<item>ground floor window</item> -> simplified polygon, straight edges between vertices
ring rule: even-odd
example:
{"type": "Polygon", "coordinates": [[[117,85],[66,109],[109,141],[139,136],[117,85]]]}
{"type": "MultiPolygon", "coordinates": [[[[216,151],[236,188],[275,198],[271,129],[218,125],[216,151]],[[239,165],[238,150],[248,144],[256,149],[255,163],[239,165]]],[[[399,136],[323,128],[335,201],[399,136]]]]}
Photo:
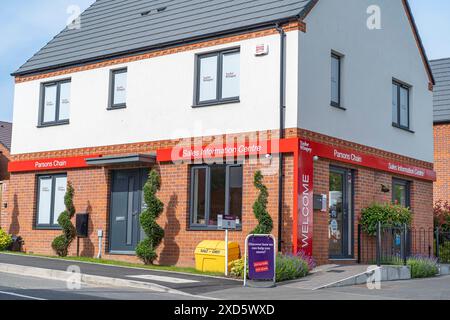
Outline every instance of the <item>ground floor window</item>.
{"type": "Polygon", "coordinates": [[[397,179],[393,179],[392,196],[392,200],[394,204],[396,204],[409,208],[411,207],[410,198],[410,182],[405,180],[397,179]]]}
{"type": "Polygon", "coordinates": [[[59,174],[57,175],[47,175],[38,177],[37,202],[37,222],[36,224],[38,228],[59,228],[58,221],[59,216],[65,209],[64,198],[67,186],[67,174],[59,174]]]}
{"type": "Polygon", "coordinates": [[[190,227],[196,229],[217,229],[218,215],[233,217],[237,222],[239,228],[242,224],[242,197],[243,175],[242,165],[201,165],[191,167],[191,194],[190,227]]]}

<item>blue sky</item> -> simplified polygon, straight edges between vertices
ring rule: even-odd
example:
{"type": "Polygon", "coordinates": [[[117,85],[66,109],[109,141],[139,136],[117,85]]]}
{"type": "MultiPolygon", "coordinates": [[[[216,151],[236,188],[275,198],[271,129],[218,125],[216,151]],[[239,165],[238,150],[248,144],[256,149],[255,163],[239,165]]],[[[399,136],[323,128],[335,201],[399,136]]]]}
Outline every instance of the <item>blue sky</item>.
{"type": "MultiPolygon", "coordinates": [[[[12,121],[13,89],[14,91],[13,80],[9,73],[14,71],[59,32],[63,29],[69,16],[66,9],[71,5],[78,5],[83,10],[95,1],[93,0],[23,0],[21,1],[3,1],[0,12],[0,30],[2,30],[2,40],[0,44],[0,120],[12,121]]],[[[450,0],[410,0],[416,21],[429,58],[434,59],[450,57],[450,0]]]]}

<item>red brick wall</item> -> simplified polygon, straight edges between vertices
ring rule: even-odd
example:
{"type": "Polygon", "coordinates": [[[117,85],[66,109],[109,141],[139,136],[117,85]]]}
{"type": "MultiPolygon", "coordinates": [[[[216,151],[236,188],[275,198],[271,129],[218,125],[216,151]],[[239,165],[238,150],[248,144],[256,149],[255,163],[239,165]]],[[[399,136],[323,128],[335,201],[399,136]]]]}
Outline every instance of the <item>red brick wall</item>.
{"type": "MultiPolygon", "coordinates": [[[[224,233],[220,231],[189,231],[189,165],[163,164],[157,166],[161,174],[162,188],[158,195],[165,205],[164,212],[158,223],[165,229],[166,235],[158,252],[160,256],[159,263],[192,266],[194,262],[194,251],[197,244],[205,239],[223,240],[224,233]]],[[[138,261],[134,256],[107,255],[108,241],[110,170],[103,168],[68,170],[68,180],[73,183],[75,190],[75,205],[78,212],[90,212],[89,239],[81,239],[80,254],[93,257],[97,252],[97,229],[103,229],[106,238],[103,248],[104,258],[138,261]]],[[[2,228],[13,234],[21,235],[25,240],[25,249],[32,253],[53,254],[50,243],[60,231],[35,230],[36,196],[36,173],[20,173],[11,175],[10,183],[7,189],[8,208],[2,212],[0,219],[2,228]]],[[[355,169],[355,255],[357,251],[357,226],[360,210],[374,202],[390,202],[391,193],[381,193],[381,184],[391,187],[392,174],[335,163],[333,164],[355,169]]],[[[18,160],[99,153],[104,154],[124,154],[146,152],[175,145],[179,141],[163,141],[134,144],[20,155],[13,156],[18,160]]],[[[230,241],[237,241],[243,251],[245,236],[255,227],[257,223],[252,211],[252,206],[257,197],[257,191],[253,185],[253,176],[256,170],[268,169],[268,165],[246,161],[244,165],[243,212],[243,231],[230,232],[230,241]]],[[[294,161],[293,155],[288,154],[284,158],[283,228],[282,247],[285,252],[292,252],[292,241],[294,161]]],[[[288,129],[286,136],[291,137],[300,137],[357,150],[382,157],[428,168],[433,168],[431,164],[310,132],[296,129],[288,129]]],[[[432,183],[414,179],[412,183],[412,205],[414,213],[414,225],[427,227],[432,224],[432,183]]],[[[313,253],[319,264],[329,263],[328,256],[328,213],[314,212],[314,236],[313,253]]],[[[274,156],[270,166],[274,174],[266,174],[264,181],[269,191],[269,199],[268,210],[274,221],[273,235],[278,235],[278,157],[274,156]]],[[[321,160],[315,163],[315,193],[329,194],[329,161],[321,160]]],[[[260,135],[278,137],[276,132],[244,134],[251,140],[260,135]]],[[[70,248],[70,255],[76,254],[76,241],[70,248]]],[[[214,137],[206,137],[203,142],[209,143],[214,137]]]]}
{"type": "MultiPolygon", "coordinates": [[[[357,259],[358,247],[358,226],[361,215],[361,210],[374,203],[390,203],[392,198],[392,179],[403,177],[369,169],[353,166],[321,159],[315,163],[314,174],[315,193],[324,194],[328,195],[329,189],[329,175],[330,165],[354,170],[354,249],[355,259],[357,259]],[[381,184],[386,186],[391,190],[386,193],[381,191],[381,184]]],[[[411,182],[411,207],[413,214],[413,222],[412,226],[418,238],[420,230],[429,230],[433,227],[432,204],[432,183],[426,181],[404,178],[411,182]]],[[[319,264],[332,263],[333,261],[329,260],[329,255],[328,250],[329,246],[328,233],[329,217],[328,213],[315,211],[314,218],[314,232],[313,253],[314,257],[319,264]]],[[[431,239],[416,239],[417,243],[420,243],[421,248],[416,248],[415,253],[428,254],[428,248],[431,243],[431,239]]],[[[364,257],[374,250],[375,243],[364,236],[363,240],[364,244],[362,247],[365,251],[360,254],[364,257]]]]}
{"type": "Polygon", "coordinates": [[[450,201],[450,188],[449,184],[450,180],[450,124],[440,124],[434,126],[434,148],[435,170],[437,174],[437,180],[434,185],[434,201],[444,200],[445,201],[450,201]]]}

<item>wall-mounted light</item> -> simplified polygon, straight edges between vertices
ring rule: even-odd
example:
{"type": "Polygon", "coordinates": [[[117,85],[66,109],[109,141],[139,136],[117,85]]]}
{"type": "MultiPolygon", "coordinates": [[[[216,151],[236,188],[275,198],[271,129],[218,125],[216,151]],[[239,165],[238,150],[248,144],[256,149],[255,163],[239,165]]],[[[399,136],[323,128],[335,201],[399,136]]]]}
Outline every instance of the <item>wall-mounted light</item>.
{"type": "Polygon", "coordinates": [[[384,193],[388,193],[390,192],[390,188],[389,188],[383,184],[381,186],[381,191],[384,193]]]}
{"type": "Polygon", "coordinates": [[[314,156],[313,159],[313,161],[317,162],[318,160],[319,162],[319,157],[318,156],[314,156]]]}

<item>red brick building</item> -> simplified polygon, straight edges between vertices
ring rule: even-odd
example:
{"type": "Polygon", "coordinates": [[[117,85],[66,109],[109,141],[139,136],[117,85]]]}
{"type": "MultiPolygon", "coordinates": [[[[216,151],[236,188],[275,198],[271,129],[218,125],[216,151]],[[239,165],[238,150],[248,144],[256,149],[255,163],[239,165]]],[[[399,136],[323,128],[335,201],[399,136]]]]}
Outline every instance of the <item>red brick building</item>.
{"type": "Polygon", "coordinates": [[[8,164],[10,160],[11,137],[12,133],[12,124],[7,122],[0,122],[0,207],[0,221],[1,219],[1,213],[3,209],[3,194],[6,190],[7,186],[7,183],[9,179],[8,164]]]}
{"type": "MultiPolygon", "coordinates": [[[[191,7],[182,9],[178,3],[147,13],[146,8],[108,7],[106,1],[98,0],[81,17],[80,28],[66,29],[15,73],[16,84],[11,175],[7,209],[2,218],[2,227],[24,238],[27,252],[52,254],[51,242],[60,232],[57,222],[68,180],[74,185],[76,213],[89,213],[89,237],[80,240],[80,255],[95,256],[98,251],[98,229],[104,233],[103,257],[136,261],[134,250],[142,235],[138,218],[142,208],[142,189],[148,169],[155,168],[161,173],[162,187],[158,195],[166,207],[159,221],[166,233],[159,251],[159,264],[193,265],[195,247],[203,240],[224,239],[217,225],[220,216],[230,216],[237,222],[238,230],[231,232],[231,241],[237,241],[243,250],[245,236],[257,225],[251,208],[258,194],[252,183],[255,171],[262,170],[269,194],[268,210],[274,222],[274,232],[284,252],[306,251],[320,263],[357,261],[357,228],[361,209],[375,202],[397,202],[412,208],[414,227],[432,228],[433,159],[432,94],[433,78],[407,1],[375,1],[379,9],[387,13],[384,28],[370,27],[373,16],[366,13],[373,1],[350,0],[344,9],[338,2],[316,1],[264,1],[251,8],[243,0],[220,4],[213,1],[203,8],[191,7]],[[386,49],[383,57],[367,47],[374,44],[386,49]],[[108,16],[115,10],[110,22],[97,20],[98,14],[108,16]],[[362,16],[368,20],[353,21],[350,16],[362,16]],[[138,41],[134,34],[146,35],[138,41]],[[349,38],[365,39],[357,43],[349,38]]],[[[74,242],[69,252],[74,255],[77,249],[74,242]]]]}
{"type": "Polygon", "coordinates": [[[450,59],[439,59],[430,62],[436,80],[436,84],[434,92],[434,126],[435,148],[435,167],[437,174],[437,180],[434,186],[434,201],[450,201],[450,189],[449,185],[450,173],[450,118],[450,59]]]}

